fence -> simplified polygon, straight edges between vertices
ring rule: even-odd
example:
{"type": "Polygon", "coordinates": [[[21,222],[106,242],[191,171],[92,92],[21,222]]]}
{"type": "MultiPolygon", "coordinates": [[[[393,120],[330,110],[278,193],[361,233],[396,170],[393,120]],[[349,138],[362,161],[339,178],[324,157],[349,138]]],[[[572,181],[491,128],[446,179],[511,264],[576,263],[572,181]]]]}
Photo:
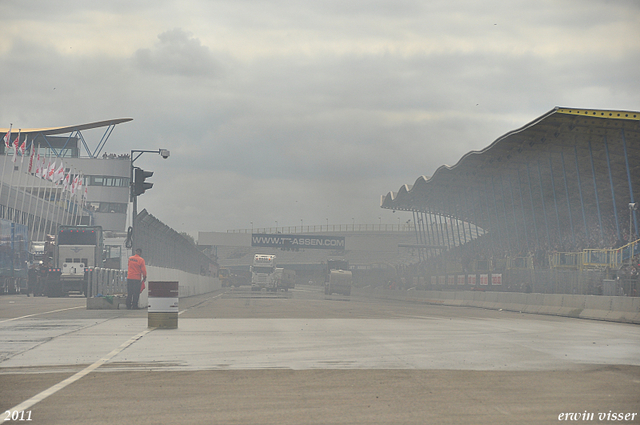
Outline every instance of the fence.
{"type": "Polygon", "coordinates": [[[313,233],[334,232],[415,232],[415,228],[412,224],[403,223],[399,224],[338,224],[289,226],[229,230],[228,233],[247,233],[274,234],[278,233],[287,234],[313,233]]]}
{"type": "Polygon", "coordinates": [[[88,293],[86,297],[90,298],[99,295],[106,295],[127,294],[127,271],[123,270],[100,268],[94,268],[88,272],[87,289],[88,293]]]}
{"type": "Polygon", "coordinates": [[[135,222],[134,237],[135,248],[141,248],[147,265],[179,270],[198,275],[208,275],[212,260],[203,253],[187,238],[164,224],[145,210],[138,214],[135,222]]]}

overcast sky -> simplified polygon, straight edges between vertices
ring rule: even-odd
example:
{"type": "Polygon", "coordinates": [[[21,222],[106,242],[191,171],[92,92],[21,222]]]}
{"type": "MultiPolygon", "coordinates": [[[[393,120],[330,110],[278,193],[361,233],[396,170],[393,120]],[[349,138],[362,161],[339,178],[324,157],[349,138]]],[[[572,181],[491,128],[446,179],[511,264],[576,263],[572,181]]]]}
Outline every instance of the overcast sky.
{"type": "MultiPolygon", "coordinates": [[[[557,106],[640,111],[640,1],[555,0],[551,1],[518,1],[334,0],[330,1],[186,0],[98,1],[76,0],[0,0],[0,127],[29,128],[69,125],[128,116],[134,120],[116,127],[104,151],[127,154],[131,149],[170,149],[169,160],[145,153],[135,164],[153,172],[154,188],[139,198],[139,209],[144,208],[172,228],[197,236],[197,232],[257,227],[364,223],[396,223],[410,219],[410,215],[380,209],[380,196],[431,174],[442,164],[454,165],[467,151],[482,149],[504,134],[520,127],[557,106]]],[[[96,146],[104,130],[83,133],[90,144],[96,146]]]]}

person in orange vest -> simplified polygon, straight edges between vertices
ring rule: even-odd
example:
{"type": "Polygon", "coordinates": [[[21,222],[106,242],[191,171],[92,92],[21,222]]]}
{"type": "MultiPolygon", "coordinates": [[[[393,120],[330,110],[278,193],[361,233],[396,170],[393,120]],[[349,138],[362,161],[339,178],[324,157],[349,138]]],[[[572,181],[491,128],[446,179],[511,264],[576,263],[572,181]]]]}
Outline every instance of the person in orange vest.
{"type": "Polygon", "coordinates": [[[141,285],[145,282],[147,275],[145,260],[141,256],[142,252],[141,248],[137,248],[134,255],[129,258],[128,263],[127,287],[128,291],[126,301],[127,309],[138,309],[139,299],[141,291],[141,285]]]}

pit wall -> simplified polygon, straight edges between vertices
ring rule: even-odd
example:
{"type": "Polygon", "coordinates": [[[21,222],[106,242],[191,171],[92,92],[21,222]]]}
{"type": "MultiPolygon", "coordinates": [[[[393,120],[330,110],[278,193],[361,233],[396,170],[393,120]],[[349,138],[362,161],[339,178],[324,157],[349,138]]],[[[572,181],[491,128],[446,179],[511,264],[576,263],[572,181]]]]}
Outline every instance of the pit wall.
{"type": "MultiPolygon", "coordinates": [[[[179,298],[188,297],[208,293],[217,290],[221,288],[220,280],[216,277],[198,275],[189,273],[179,270],[163,268],[155,266],[147,266],[147,281],[179,281],[179,298]]],[[[148,305],[148,286],[146,285],[145,289],[140,295],[140,300],[139,305],[144,306],[148,305]]]]}
{"type": "Polygon", "coordinates": [[[498,310],[503,310],[536,314],[542,314],[628,323],[640,324],[640,298],[634,297],[583,295],[495,292],[461,291],[457,292],[412,290],[405,291],[376,288],[352,288],[352,295],[451,306],[475,307],[498,310]]]}

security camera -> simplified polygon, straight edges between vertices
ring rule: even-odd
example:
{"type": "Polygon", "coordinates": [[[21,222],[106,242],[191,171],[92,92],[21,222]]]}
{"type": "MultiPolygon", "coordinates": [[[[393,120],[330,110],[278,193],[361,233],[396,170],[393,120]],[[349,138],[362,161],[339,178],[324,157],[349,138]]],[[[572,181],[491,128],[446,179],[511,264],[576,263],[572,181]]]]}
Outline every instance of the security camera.
{"type": "Polygon", "coordinates": [[[162,159],[167,159],[170,155],[170,151],[166,149],[160,149],[160,155],[164,158],[162,159]]]}

